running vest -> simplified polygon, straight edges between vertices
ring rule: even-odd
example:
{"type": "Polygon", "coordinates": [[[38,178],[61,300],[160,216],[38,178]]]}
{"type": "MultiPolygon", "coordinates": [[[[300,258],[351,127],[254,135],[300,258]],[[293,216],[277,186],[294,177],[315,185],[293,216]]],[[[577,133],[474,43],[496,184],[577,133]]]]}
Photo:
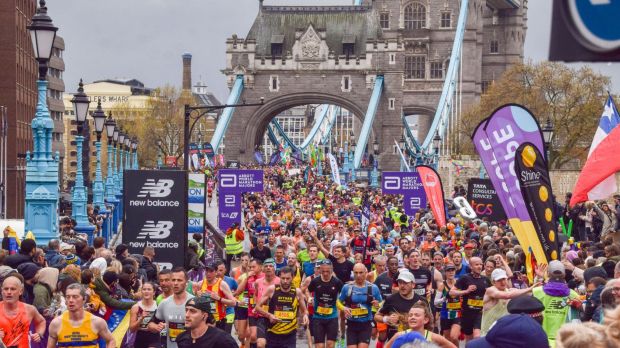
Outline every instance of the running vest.
{"type": "Polygon", "coordinates": [[[22,348],[29,348],[29,331],[30,323],[27,316],[26,307],[23,302],[18,302],[17,313],[16,317],[8,317],[4,311],[3,302],[0,301],[0,323],[0,327],[4,332],[4,337],[1,341],[8,347],[12,346],[22,348]]]}
{"type": "Polygon", "coordinates": [[[296,332],[297,326],[297,320],[298,300],[296,294],[296,290],[292,288],[287,292],[283,291],[279,285],[277,285],[273,294],[269,302],[269,312],[273,314],[277,318],[282,321],[271,325],[268,331],[274,334],[281,335],[287,335],[296,332]]]}
{"type": "MultiPolygon", "coordinates": [[[[219,321],[225,318],[226,315],[224,305],[219,301],[211,300],[211,312],[213,315],[215,321],[219,321]]],[[[218,278],[214,285],[209,285],[207,280],[205,279],[201,289],[202,292],[209,291],[213,293],[217,293],[220,298],[224,296],[224,294],[221,289],[221,285],[222,279],[218,278]]]]}
{"type": "Polygon", "coordinates": [[[452,319],[461,318],[461,313],[462,305],[460,296],[456,296],[454,297],[449,295],[449,291],[452,289],[448,285],[446,280],[444,280],[444,287],[442,293],[444,300],[441,310],[441,318],[446,319],[452,319]]]}
{"type": "Polygon", "coordinates": [[[92,314],[85,311],[83,320],[80,326],[75,327],[70,324],[68,312],[63,313],[61,317],[62,318],[60,330],[58,334],[57,347],[68,347],[91,348],[98,348],[98,335],[93,332],[92,325],[92,314]]]}
{"type": "Polygon", "coordinates": [[[233,230],[231,233],[226,235],[225,238],[225,248],[226,254],[231,255],[235,255],[239,254],[244,251],[243,250],[243,246],[242,241],[237,241],[236,238],[236,230],[233,230]]]}
{"type": "MultiPolygon", "coordinates": [[[[424,339],[428,342],[432,342],[432,332],[428,330],[424,330],[424,339]]],[[[413,331],[412,329],[408,329],[404,331],[405,334],[409,333],[413,331]]]]}

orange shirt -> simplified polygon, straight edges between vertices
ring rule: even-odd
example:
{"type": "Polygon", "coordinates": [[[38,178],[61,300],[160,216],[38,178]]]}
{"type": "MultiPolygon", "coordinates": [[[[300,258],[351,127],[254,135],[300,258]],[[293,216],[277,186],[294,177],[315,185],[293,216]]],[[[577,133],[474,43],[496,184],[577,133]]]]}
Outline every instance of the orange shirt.
{"type": "Polygon", "coordinates": [[[19,348],[29,348],[29,331],[30,323],[26,309],[24,302],[18,302],[17,313],[16,317],[8,317],[4,309],[4,302],[0,300],[0,327],[4,332],[3,343],[8,347],[15,346],[19,348]]]}

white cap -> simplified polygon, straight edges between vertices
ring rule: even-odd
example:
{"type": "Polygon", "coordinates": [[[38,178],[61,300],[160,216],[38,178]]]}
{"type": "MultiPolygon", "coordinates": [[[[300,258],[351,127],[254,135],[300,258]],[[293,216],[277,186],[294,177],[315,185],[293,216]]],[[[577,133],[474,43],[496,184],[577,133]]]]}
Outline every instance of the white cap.
{"type": "Polygon", "coordinates": [[[548,265],[548,271],[549,275],[553,274],[560,275],[565,275],[565,267],[562,262],[561,262],[557,260],[552,260],[548,265]]]}
{"type": "Polygon", "coordinates": [[[415,282],[415,278],[413,274],[409,271],[405,269],[405,270],[400,271],[397,280],[401,280],[405,282],[415,282]]]}
{"type": "Polygon", "coordinates": [[[442,242],[443,240],[441,236],[437,236],[434,240],[437,242],[442,242]]]}
{"type": "Polygon", "coordinates": [[[505,271],[505,270],[497,268],[498,269],[493,270],[491,277],[493,281],[497,281],[503,279],[508,279],[507,274],[505,271]]]}

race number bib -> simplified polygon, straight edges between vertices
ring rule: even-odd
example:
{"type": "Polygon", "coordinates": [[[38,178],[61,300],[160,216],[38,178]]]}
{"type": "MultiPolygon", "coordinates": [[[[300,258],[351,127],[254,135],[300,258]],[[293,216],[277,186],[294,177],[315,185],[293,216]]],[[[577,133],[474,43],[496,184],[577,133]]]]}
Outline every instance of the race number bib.
{"type": "Polygon", "coordinates": [[[169,324],[168,331],[168,338],[169,336],[171,342],[176,342],[176,337],[186,330],[183,323],[174,323],[170,322],[169,324]]]}
{"type": "Polygon", "coordinates": [[[469,299],[467,301],[468,306],[471,307],[482,307],[483,305],[483,300],[469,299]]]}
{"type": "Polygon", "coordinates": [[[319,305],[317,308],[317,309],[316,313],[322,315],[331,315],[333,312],[333,308],[331,307],[323,306],[319,305]]]}
{"type": "Polygon", "coordinates": [[[351,308],[351,313],[354,318],[363,318],[367,316],[368,316],[368,309],[365,307],[361,306],[356,308],[351,308]]]}

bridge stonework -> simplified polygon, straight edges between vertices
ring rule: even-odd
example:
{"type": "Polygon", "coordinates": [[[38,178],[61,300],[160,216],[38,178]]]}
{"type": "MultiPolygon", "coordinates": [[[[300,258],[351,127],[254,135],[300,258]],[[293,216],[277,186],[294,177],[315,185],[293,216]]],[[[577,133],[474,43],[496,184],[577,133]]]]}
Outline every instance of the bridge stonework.
{"type": "MultiPolygon", "coordinates": [[[[294,106],[308,104],[335,104],[351,111],[361,123],[367,110],[376,76],[384,75],[384,85],[368,144],[376,139],[380,145],[379,163],[382,170],[395,170],[399,168],[399,159],[394,150],[394,141],[401,138],[403,115],[418,115],[418,140],[422,141],[428,132],[440,97],[454,37],[459,11],[460,0],[433,1],[365,0],[362,6],[297,7],[261,5],[256,19],[245,39],[234,35],[227,40],[227,66],[223,71],[231,88],[237,76],[244,75],[244,88],[240,100],[253,103],[264,97],[264,105],[257,107],[243,107],[235,110],[224,140],[226,158],[253,161],[253,148],[261,143],[267,124],[279,113],[294,106]]],[[[527,0],[517,9],[502,9],[492,7],[503,1],[470,0],[468,17],[463,47],[462,100],[464,108],[478,100],[484,86],[496,79],[512,64],[522,61],[526,22],[527,0]]]]}

